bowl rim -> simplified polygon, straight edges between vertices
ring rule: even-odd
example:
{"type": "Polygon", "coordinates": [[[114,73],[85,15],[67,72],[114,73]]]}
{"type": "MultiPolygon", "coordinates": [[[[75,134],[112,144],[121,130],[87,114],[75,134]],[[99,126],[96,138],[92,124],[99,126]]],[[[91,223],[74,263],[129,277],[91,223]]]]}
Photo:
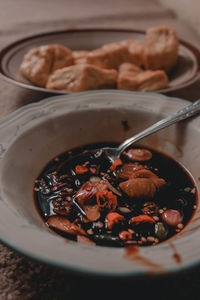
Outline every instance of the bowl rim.
{"type": "MultiPolygon", "coordinates": [[[[62,262],[50,259],[42,255],[35,254],[34,251],[27,250],[17,244],[11,240],[8,239],[0,233],[0,239],[4,244],[13,249],[30,258],[43,263],[64,269],[65,270],[77,273],[84,275],[90,275],[100,277],[116,277],[120,278],[133,277],[148,277],[164,275],[176,273],[181,271],[190,269],[200,264],[200,258],[191,263],[187,263],[183,265],[178,265],[176,264],[168,270],[159,270],[153,273],[146,273],[146,271],[140,270],[136,271],[136,270],[127,271],[127,270],[119,273],[114,271],[105,271],[90,269],[92,268],[79,267],[72,265],[67,264],[63,264],[62,262]]],[[[32,108],[39,108],[49,103],[53,103],[57,99],[67,98],[71,97],[76,98],[78,95],[78,98],[84,95],[89,95],[98,93],[102,94],[111,93],[115,94],[119,94],[142,95],[148,96],[149,95],[154,96],[158,98],[162,98],[173,102],[173,99],[181,103],[189,104],[190,101],[176,97],[171,97],[161,94],[153,92],[139,92],[122,91],[110,90],[99,90],[87,91],[79,93],[51,96],[34,103],[27,104],[21,107],[0,119],[0,126],[7,122],[11,121],[13,117],[32,108]]],[[[1,147],[0,149],[0,156],[1,154],[1,147]]],[[[76,102],[76,99],[72,100],[76,102]]]]}
{"type": "MultiPolygon", "coordinates": [[[[103,89],[101,90],[94,90],[79,92],[68,94],[54,95],[46,97],[36,102],[31,102],[33,103],[26,104],[20,107],[6,115],[1,118],[0,119],[0,125],[7,121],[19,113],[24,111],[33,107],[41,106],[46,103],[50,101],[54,101],[56,99],[61,99],[65,97],[75,97],[82,95],[87,95],[99,93],[110,93],[110,92],[118,94],[120,93],[138,95],[155,95],[155,98],[159,96],[166,99],[171,99],[170,102],[173,98],[175,100],[189,105],[192,102],[186,99],[185,99],[178,97],[173,97],[157,92],[142,92],[123,90],[107,89],[103,89]]],[[[72,100],[76,102],[76,99],[72,100]]]]}

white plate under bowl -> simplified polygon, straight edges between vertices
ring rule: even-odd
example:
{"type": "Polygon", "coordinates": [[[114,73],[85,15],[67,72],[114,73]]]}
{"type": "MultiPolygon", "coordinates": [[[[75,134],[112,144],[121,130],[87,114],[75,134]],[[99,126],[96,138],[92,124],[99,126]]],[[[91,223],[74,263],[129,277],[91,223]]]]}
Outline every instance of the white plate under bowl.
{"type": "MultiPolygon", "coordinates": [[[[200,218],[199,203],[197,203],[197,209],[188,225],[178,234],[169,240],[155,246],[141,247],[138,254],[128,259],[124,248],[118,248],[84,245],[72,241],[67,243],[64,239],[49,231],[36,210],[33,199],[33,189],[34,181],[44,167],[51,159],[64,151],[80,145],[96,142],[120,142],[145,128],[151,124],[187,105],[187,101],[175,98],[170,98],[156,93],[132,93],[134,92],[104,90],[52,97],[37,103],[28,105],[0,120],[0,237],[3,242],[15,249],[33,258],[56,266],[86,274],[109,276],[149,276],[153,274],[164,274],[182,270],[200,263],[200,218]],[[129,130],[124,130],[123,121],[128,122],[129,130]]],[[[200,116],[174,125],[143,139],[142,144],[153,147],[170,155],[183,164],[191,173],[197,185],[199,194],[200,180],[200,116]]]]}

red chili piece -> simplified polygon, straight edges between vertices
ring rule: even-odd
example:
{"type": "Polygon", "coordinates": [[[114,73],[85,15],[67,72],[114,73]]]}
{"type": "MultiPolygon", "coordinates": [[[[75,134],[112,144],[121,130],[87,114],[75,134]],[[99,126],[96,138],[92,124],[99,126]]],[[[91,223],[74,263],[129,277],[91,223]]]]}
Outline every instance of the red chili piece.
{"type": "Polygon", "coordinates": [[[102,208],[107,207],[107,208],[115,210],[115,207],[116,209],[118,203],[117,202],[117,196],[115,195],[110,191],[106,190],[101,190],[103,191],[99,191],[96,193],[96,197],[98,206],[102,208]]]}
{"type": "Polygon", "coordinates": [[[123,164],[121,159],[119,158],[117,158],[110,167],[110,171],[114,172],[113,171],[117,168],[116,167],[123,164]]]}
{"type": "Polygon", "coordinates": [[[125,241],[126,240],[131,240],[132,238],[132,234],[130,232],[123,230],[125,231],[121,231],[119,234],[119,237],[120,239],[125,241]]]}
{"type": "Polygon", "coordinates": [[[142,215],[141,215],[131,218],[130,223],[136,224],[137,225],[141,223],[149,222],[150,223],[155,223],[155,220],[150,216],[144,214],[142,215]]]}
{"type": "Polygon", "coordinates": [[[88,168],[86,166],[80,165],[76,165],[75,170],[76,174],[83,174],[87,172],[88,172],[88,168]]]}
{"type": "Polygon", "coordinates": [[[112,213],[108,213],[106,217],[107,223],[107,225],[108,229],[112,229],[113,226],[121,221],[123,221],[125,219],[124,216],[121,215],[115,212],[110,212],[112,213]]]}

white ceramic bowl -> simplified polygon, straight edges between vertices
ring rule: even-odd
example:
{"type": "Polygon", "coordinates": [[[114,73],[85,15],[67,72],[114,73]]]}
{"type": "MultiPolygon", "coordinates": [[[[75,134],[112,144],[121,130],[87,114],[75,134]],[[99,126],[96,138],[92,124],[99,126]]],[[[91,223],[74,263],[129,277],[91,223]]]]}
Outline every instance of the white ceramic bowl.
{"type": "MultiPolygon", "coordinates": [[[[75,242],[66,243],[66,241],[48,230],[41,219],[34,205],[33,196],[33,182],[47,162],[57,155],[64,151],[77,146],[94,142],[102,142],[107,141],[120,142],[138,132],[153,123],[187,105],[187,101],[152,93],[137,93],[121,91],[106,91],[89,92],[53,97],[34,104],[28,105],[18,110],[0,121],[0,235],[3,242],[26,255],[54,265],[80,272],[107,276],[142,275],[158,274],[183,270],[200,262],[200,218],[199,203],[192,219],[182,232],[169,240],[156,246],[142,247],[138,253],[127,259],[125,250],[121,248],[97,247],[79,244],[75,242]],[[127,132],[122,125],[122,121],[127,121],[130,128],[127,132]]],[[[185,165],[194,177],[199,191],[200,183],[199,179],[200,175],[200,117],[196,117],[165,129],[147,138],[143,139],[142,144],[149,145],[170,155],[185,165]]]]}

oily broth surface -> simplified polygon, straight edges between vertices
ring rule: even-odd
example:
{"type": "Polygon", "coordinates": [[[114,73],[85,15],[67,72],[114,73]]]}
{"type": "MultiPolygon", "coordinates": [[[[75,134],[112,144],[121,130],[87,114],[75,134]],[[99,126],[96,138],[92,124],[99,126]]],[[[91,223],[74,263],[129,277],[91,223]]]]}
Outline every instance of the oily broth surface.
{"type": "MultiPolygon", "coordinates": [[[[143,198],[139,199],[131,198],[119,189],[119,183],[125,180],[114,177],[120,168],[119,165],[113,173],[109,171],[110,163],[105,156],[94,158],[90,151],[93,149],[98,149],[107,146],[117,146],[113,144],[101,143],[82,146],[63,153],[51,160],[42,171],[35,182],[34,193],[36,205],[43,220],[53,231],[66,238],[79,241],[78,235],[84,237],[85,241],[104,246],[119,246],[123,247],[129,245],[153,245],[169,238],[182,230],[193,215],[196,203],[196,192],[194,182],[185,168],[176,161],[167,155],[147,147],[138,146],[130,147],[150,150],[153,156],[149,161],[141,162],[146,168],[165,180],[166,184],[164,188],[158,191],[152,199],[143,198]],[[73,205],[72,198],[82,186],[92,176],[100,177],[109,181],[115,189],[120,190],[122,197],[117,196],[118,205],[114,211],[124,217],[123,222],[117,224],[110,229],[107,226],[106,217],[109,211],[101,211],[101,215],[97,220],[90,222],[85,222],[83,217],[77,207],[73,205]],[[53,216],[58,216],[69,220],[79,226],[85,231],[86,236],[79,234],[72,234],[48,225],[48,219],[53,216]],[[162,214],[169,209],[181,211],[182,221],[178,226],[170,226],[163,221],[162,214]],[[98,165],[97,172],[93,174],[94,170],[78,175],[74,171],[76,165],[84,164],[86,161],[90,161],[91,168],[98,165]],[[139,224],[130,224],[130,219],[144,214],[156,219],[155,223],[143,222],[139,224]],[[71,212],[66,214],[66,211],[56,211],[56,200],[60,198],[58,207],[63,209],[63,202],[70,202],[71,212]],[[160,238],[155,232],[158,228],[161,222],[164,226],[165,234],[160,238]],[[127,231],[132,235],[132,239],[123,240],[119,236],[122,231],[127,231]],[[57,176],[64,178],[58,183],[56,179],[57,176]],[[56,177],[51,174],[56,172],[56,177]],[[109,178],[104,178],[106,173],[109,178]],[[41,185],[41,180],[46,184],[41,185]]],[[[121,155],[122,163],[131,163],[127,156],[121,155]]],[[[161,234],[163,229],[161,225],[161,234]]]]}

